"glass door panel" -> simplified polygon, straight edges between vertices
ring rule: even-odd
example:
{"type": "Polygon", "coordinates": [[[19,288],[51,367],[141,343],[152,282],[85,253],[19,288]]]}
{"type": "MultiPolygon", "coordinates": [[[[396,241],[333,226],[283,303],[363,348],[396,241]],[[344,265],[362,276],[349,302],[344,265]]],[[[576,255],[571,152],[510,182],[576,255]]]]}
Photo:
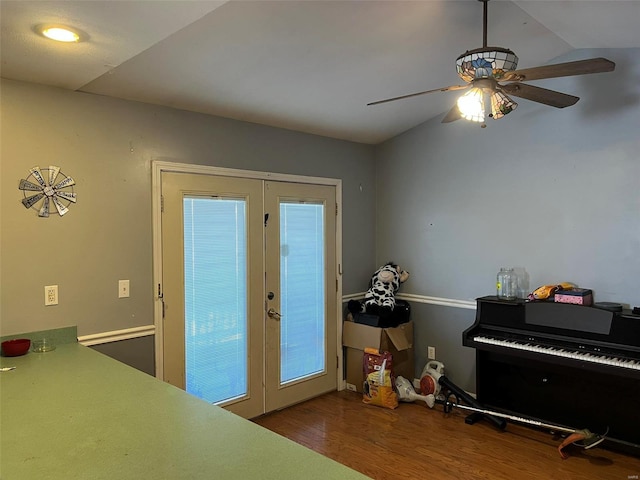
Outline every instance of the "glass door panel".
{"type": "Polygon", "coordinates": [[[324,205],[281,202],[280,207],[280,239],[281,245],[280,268],[280,286],[282,318],[280,324],[280,345],[281,353],[280,380],[282,384],[324,372],[325,368],[325,302],[324,205]]]}
{"type": "Polygon", "coordinates": [[[185,359],[186,376],[185,387],[186,391],[212,403],[218,403],[247,395],[248,344],[247,327],[247,270],[246,203],[243,199],[201,197],[185,197],[183,201],[184,219],[185,359]]]}

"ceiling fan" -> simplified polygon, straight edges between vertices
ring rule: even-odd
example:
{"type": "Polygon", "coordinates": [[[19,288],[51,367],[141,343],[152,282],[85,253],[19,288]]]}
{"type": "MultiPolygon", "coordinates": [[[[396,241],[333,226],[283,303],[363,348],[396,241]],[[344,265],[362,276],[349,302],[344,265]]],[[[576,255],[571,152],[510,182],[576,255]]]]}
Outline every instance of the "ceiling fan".
{"type": "Polygon", "coordinates": [[[472,121],[485,123],[485,97],[489,97],[491,108],[489,116],[496,120],[504,117],[518,106],[508,95],[518,97],[558,108],[563,108],[576,104],[578,97],[547,89],[522,83],[526,81],[607,72],[615,70],[615,63],[604,58],[595,58],[584,60],[516,70],[518,58],[511,50],[499,47],[487,47],[487,36],[488,0],[478,0],[483,2],[483,47],[465,52],[456,59],[456,68],[459,76],[467,85],[456,85],[414,93],[372,102],[366,105],[376,105],[435,92],[444,92],[458,90],[467,90],[448,113],[443,117],[442,123],[448,123],[462,118],[472,121]]]}

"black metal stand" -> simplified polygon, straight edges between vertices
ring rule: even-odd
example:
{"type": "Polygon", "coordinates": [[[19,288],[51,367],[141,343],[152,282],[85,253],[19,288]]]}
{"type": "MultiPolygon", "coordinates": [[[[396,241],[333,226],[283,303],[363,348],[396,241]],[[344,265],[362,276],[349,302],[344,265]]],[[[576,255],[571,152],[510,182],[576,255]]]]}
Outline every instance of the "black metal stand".
{"type": "Polygon", "coordinates": [[[473,413],[465,417],[465,423],[471,425],[475,424],[475,423],[483,418],[483,414],[477,413],[473,413]]]}
{"type": "MultiPolygon", "coordinates": [[[[452,382],[444,375],[441,375],[438,380],[439,384],[455,394],[457,398],[464,400],[468,404],[479,410],[484,410],[483,406],[476,400],[452,382]]],[[[485,418],[493,423],[498,429],[503,430],[507,427],[507,422],[503,419],[489,414],[475,413],[470,415],[465,419],[465,423],[472,424],[481,418],[485,418]]]]}

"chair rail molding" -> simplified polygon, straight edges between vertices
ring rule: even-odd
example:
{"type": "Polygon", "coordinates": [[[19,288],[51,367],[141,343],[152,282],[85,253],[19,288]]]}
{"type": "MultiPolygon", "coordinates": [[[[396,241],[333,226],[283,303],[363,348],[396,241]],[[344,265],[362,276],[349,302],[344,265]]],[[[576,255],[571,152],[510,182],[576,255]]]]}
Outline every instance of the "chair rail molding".
{"type": "MultiPolygon", "coordinates": [[[[476,300],[463,300],[448,298],[437,297],[406,293],[400,293],[396,295],[397,299],[419,303],[429,304],[475,310],[476,308],[476,300]]],[[[353,299],[363,299],[365,295],[365,291],[358,293],[350,294],[342,296],[343,303],[353,299]]]]}

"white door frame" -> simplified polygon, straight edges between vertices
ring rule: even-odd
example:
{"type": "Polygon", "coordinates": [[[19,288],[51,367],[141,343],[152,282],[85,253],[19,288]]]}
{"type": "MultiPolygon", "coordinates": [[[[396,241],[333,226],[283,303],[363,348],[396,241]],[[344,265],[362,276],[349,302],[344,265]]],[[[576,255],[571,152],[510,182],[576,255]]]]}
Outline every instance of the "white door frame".
{"type": "Polygon", "coordinates": [[[336,217],[336,260],[337,283],[336,302],[337,336],[336,340],[338,360],[337,367],[338,389],[344,389],[343,370],[342,335],[342,270],[341,266],[342,254],[342,181],[337,179],[235,169],[155,160],[152,164],[152,216],[153,238],[153,287],[154,303],[155,349],[155,375],[159,380],[164,378],[163,339],[162,258],[162,238],[161,234],[162,216],[161,176],[162,172],[206,174],[211,175],[222,176],[323,185],[330,185],[335,187],[337,208],[336,217]]]}

